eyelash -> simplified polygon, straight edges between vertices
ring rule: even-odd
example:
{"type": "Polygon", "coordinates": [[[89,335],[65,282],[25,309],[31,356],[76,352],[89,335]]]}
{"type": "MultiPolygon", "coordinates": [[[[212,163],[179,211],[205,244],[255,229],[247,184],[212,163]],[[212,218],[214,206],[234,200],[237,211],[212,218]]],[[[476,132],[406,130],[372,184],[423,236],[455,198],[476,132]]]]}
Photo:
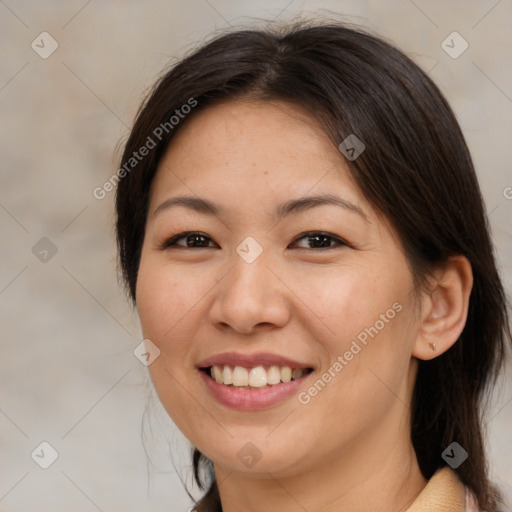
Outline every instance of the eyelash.
{"type": "MultiPolygon", "coordinates": [[[[312,250],[322,250],[333,249],[337,247],[345,246],[352,247],[349,243],[336,236],[326,232],[318,231],[311,231],[300,234],[292,243],[292,244],[304,238],[310,237],[311,238],[318,236],[329,238],[338,244],[325,247],[307,248],[301,247],[301,249],[312,250]]],[[[166,240],[160,245],[160,249],[163,250],[168,249],[174,246],[185,249],[195,249],[212,248],[210,247],[199,247],[179,246],[175,243],[181,239],[185,239],[190,236],[200,236],[212,241],[208,236],[200,232],[190,231],[186,232],[180,233],[166,240]]]]}

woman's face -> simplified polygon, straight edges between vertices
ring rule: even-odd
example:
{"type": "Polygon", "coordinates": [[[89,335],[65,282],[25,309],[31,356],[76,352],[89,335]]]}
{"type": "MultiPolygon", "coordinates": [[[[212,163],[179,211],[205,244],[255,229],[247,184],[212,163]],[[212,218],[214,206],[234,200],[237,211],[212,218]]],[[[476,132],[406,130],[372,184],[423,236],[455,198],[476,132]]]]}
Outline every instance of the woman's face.
{"type": "Polygon", "coordinates": [[[387,223],[377,215],[350,177],[345,160],[312,117],[298,107],[282,102],[230,102],[197,112],[180,130],[160,163],[153,185],[137,284],[137,305],[144,335],[161,351],[149,368],[159,398],[178,427],[193,444],[220,467],[244,473],[263,473],[285,476],[364,456],[368,465],[389,454],[396,436],[408,440],[409,400],[417,368],[411,355],[419,328],[412,276],[400,245],[387,223]]]}

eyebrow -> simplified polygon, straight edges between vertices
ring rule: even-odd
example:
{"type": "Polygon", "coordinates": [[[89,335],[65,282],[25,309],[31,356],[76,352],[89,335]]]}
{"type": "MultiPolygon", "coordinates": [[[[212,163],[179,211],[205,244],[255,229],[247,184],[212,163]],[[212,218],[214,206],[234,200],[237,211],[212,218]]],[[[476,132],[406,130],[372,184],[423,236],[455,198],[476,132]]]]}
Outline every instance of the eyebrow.
{"type": "MultiPolygon", "coordinates": [[[[274,213],[276,217],[282,219],[292,214],[303,212],[315,207],[326,205],[331,205],[338,206],[357,214],[363,218],[366,222],[370,222],[364,211],[358,206],[340,197],[329,194],[321,194],[319,195],[308,196],[297,199],[290,200],[277,206],[274,213]]],[[[175,206],[185,207],[202,214],[217,216],[222,216],[224,209],[220,206],[206,199],[192,196],[177,196],[168,199],[161,203],[153,212],[153,217],[161,212],[175,206]]]]}

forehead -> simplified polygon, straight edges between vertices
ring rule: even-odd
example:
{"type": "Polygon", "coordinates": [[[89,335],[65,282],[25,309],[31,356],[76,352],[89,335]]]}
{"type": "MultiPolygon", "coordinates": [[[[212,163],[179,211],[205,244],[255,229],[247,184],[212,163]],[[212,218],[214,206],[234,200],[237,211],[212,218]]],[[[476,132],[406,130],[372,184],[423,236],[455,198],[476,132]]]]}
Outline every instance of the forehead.
{"type": "Polygon", "coordinates": [[[344,158],[314,117],[301,107],[290,103],[279,101],[231,101],[206,108],[194,114],[176,134],[159,164],[153,185],[154,197],[173,192],[218,193],[225,191],[249,192],[253,196],[258,193],[268,196],[273,193],[297,196],[306,194],[309,190],[320,193],[331,192],[333,187],[341,188],[354,199],[361,196],[349,172],[344,158]]]}

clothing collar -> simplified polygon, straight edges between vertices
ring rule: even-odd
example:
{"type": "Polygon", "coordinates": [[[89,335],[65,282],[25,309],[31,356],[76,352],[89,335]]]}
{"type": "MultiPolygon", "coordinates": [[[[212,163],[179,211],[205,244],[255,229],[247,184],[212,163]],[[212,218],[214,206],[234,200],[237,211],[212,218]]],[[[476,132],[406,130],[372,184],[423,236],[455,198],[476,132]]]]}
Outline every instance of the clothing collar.
{"type": "Polygon", "coordinates": [[[428,482],[422,491],[406,512],[430,512],[434,511],[453,512],[465,512],[466,508],[466,489],[454,471],[448,467],[444,467],[438,469],[428,482]]]}

